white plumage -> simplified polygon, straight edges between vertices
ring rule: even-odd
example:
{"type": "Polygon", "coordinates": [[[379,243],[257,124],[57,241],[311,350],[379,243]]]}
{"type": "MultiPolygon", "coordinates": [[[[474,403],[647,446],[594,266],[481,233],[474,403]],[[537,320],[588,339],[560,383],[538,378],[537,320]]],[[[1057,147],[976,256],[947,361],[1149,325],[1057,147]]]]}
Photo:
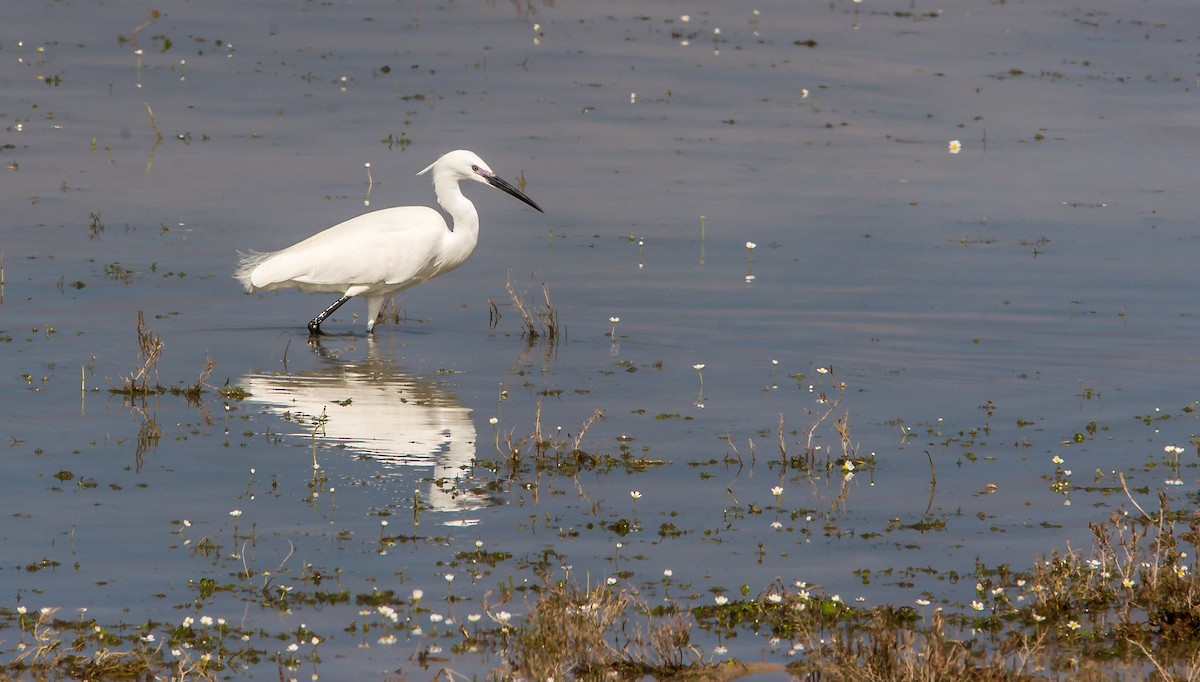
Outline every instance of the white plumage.
{"type": "Polygon", "coordinates": [[[343,296],[308,323],[310,334],[321,334],[320,323],[350,298],[362,296],[367,301],[367,331],[371,333],[386,297],[449,271],[464,263],[476,247],[479,227],[478,212],[458,187],[461,181],[473,180],[501,189],[541,212],[541,208],[516,188],[496,176],[477,154],[463,149],[445,154],[417,175],[431,172],[437,201],[452,218],[452,227],[432,208],[421,206],[394,207],[366,213],[329,228],[287,248],[275,252],[242,254],[235,275],[248,292],[293,288],[306,293],[339,293],[343,296]]]}

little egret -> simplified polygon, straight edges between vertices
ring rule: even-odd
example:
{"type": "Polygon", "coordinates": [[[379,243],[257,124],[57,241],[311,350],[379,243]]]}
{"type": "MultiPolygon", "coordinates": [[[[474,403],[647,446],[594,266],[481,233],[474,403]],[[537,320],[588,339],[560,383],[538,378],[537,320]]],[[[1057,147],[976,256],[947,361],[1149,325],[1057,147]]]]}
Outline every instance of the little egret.
{"type": "Polygon", "coordinates": [[[508,193],[542,213],[542,209],[526,195],[496,175],[478,155],[465,149],[446,153],[417,175],[431,172],[438,203],[452,218],[450,227],[438,211],[424,206],[393,207],[367,213],[326,229],[290,247],[275,252],[242,254],[235,275],[248,292],[294,288],[306,293],[325,292],[341,293],[341,297],[308,323],[309,334],[320,335],[322,322],[355,295],[367,298],[367,330],[370,334],[386,297],[450,271],[465,262],[477,244],[480,218],[472,202],[461,191],[460,182],[468,180],[484,183],[508,193]]]}

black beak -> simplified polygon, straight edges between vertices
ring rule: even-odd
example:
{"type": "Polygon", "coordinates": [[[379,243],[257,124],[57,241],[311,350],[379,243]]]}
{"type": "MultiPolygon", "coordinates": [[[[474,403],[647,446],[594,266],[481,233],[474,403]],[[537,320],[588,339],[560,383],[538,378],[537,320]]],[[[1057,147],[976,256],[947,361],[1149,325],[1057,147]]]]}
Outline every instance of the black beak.
{"type": "Polygon", "coordinates": [[[498,177],[493,175],[485,176],[485,180],[492,186],[505,192],[517,198],[540,212],[545,212],[536,203],[520,191],[507,182],[498,177]]]}

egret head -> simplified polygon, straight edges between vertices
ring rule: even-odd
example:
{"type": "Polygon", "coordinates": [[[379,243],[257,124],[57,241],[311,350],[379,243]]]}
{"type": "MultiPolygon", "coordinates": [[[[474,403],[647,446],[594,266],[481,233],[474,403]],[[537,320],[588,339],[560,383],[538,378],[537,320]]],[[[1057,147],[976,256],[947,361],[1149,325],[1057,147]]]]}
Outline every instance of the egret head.
{"type": "Polygon", "coordinates": [[[538,205],[520,191],[496,175],[478,155],[468,150],[455,150],[445,154],[416,175],[421,175],[433,171],[435,186],[442,179],[454,181],[472,180],[490,185],[519,199],[540,212],[544,212],[538,205]]]}

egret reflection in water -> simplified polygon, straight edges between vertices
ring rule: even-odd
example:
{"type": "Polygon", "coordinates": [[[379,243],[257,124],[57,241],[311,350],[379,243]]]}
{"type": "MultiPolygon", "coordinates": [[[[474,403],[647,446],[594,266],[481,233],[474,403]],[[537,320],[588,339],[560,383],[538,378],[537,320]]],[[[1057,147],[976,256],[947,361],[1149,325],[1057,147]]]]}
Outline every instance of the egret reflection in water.
{"type": "MultiPolygon", "coordinates": [[[[348,361],[314,343],[324,362],[317,368],[299,372],[267,372],[247,374],[240,383],[251,395],[245,400],[263,405],[269,413],[286,417],[285,435],[317,439],[317,443],[336,444],[382,465],[384,475],[402,476],[411,471],[430,483],[422,491],[422,506],[440,512],[462,512],[494,504],[486,497],[460,488],[476,454],[476,430],[468,408],[462,405],[457,395],[439,383],[406,372],[392,359],[383,356],[374,342],[369,341],[365,359],[348,361]]],[[[469,526],[476,520],[458,519],[446,523],[469,526]]]]}

